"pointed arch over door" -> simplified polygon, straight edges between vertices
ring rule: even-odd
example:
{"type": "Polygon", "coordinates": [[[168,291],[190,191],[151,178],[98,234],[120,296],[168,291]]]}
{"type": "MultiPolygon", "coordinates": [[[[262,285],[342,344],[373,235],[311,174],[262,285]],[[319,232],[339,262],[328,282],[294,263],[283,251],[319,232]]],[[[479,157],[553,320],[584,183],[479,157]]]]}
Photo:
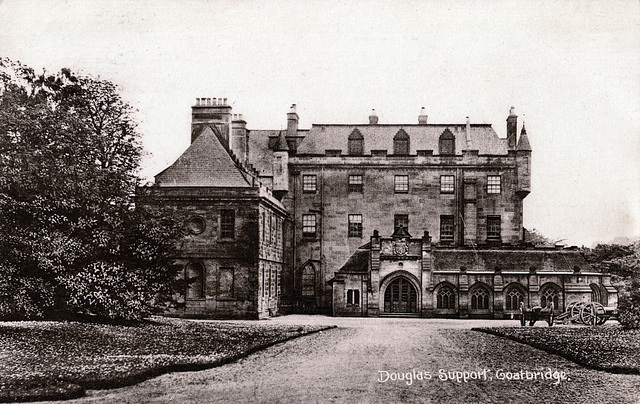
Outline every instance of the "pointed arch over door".
{"type": "Polygon", "coordinates": [[[384,313],[418,313],[418,294],[416,289],[411,281],[403,276],[399,276],[388,284],[384,293],[384,313]]]}

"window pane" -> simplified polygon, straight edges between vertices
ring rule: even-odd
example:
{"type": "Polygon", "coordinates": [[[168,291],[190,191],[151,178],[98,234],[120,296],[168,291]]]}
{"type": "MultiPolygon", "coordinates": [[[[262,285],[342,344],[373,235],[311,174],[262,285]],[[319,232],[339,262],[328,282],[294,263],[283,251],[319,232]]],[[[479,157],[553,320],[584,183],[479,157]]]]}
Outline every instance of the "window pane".
{"type": "Polygon", "coordinates": [[[235,238],[235,210],[221,210],[221,238],[235,238]]]}
{"type": "Polygon", "coordinates": [[[362,214],[349,214],[348,217],[348,237],[362,237],[362,214]]]}
{"type": "Polygon", "coordinates": [[[454,241],[454,216],[450,215],[441,215],[440,218],[440,241],[454,241]]]}
{"type": "Polygon", "coordinates": [[[487,193],[495,194],[501,192],[501,176],[488,176],[487,179],[487,193]]]}
{"type": "Polygon", "coordinates": [[[453,176],[447,175],[445,176],[441,176],[440,179],[440,188],[441,186],[440,192],[444,194],[454,193],[455,181],[455,177],[453,176]]]}
{"type": "Polygon", "coordinates": [[[407,175],[396,175],[394,178],[395,192],[398,193],[407,193],[408,191],[409,186],[408,177],[407,175]]]}
{"type": "Polygon", "coordinates": [[[394,216],[394,232],[398,231],[398,230],[401,226],[408,231],[408,215],[400,214],[394,216]]]}
{"type": "Polygon", "coordinates": [[[314,236],[315,238],[316,232],[316,216],[313,214],[306,214],[302,216],[303,222],[303,235],[306,236],[314,236]]]}
{"type": "Polygon", "coordinates": [[[226,299],[233,298],[234,268],[220,268],[219,274],[218,287],[218,298],[226,299]]]}
{"type": "Polygon", "coordinates": [[[363,188],[363,176],[361,175],[349,175],[349,180],[348,184],[349,192],[362,192],[363,188]]]}
{"type": "Polygon", "coordinates": [[[501,237],[501,220],[500,216],[487,216],[487,238],[500,239],[501,237]]]}
{"type": "Polygon", "coordinates": [[[316,192],[317,187],[316,184],[316,175],[303,175],[303,192],[316,192]]]}
{"type": "Polygon", "coordinates": [[[315,273],[314,269],[311,265],[307,265],[303,268],[302,275],[302,296],[315,296],[315,273]]]}

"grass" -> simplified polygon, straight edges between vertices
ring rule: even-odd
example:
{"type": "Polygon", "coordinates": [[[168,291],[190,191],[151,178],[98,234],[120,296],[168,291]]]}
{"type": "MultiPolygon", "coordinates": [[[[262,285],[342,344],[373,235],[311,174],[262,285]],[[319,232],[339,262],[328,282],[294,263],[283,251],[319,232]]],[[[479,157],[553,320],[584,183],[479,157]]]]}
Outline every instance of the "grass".
{"type": "Polygon", "coordinates": [[[265,347],[303,335],[329,328],[322,326],[302,326],[274,325],[267,322],[201,322],[157,317],[150,321],[132,326],[69,322],[0,322],[0,390],[0,402],[74,398],[84,395],[85,389],[100,389],[120,387],[133,384],[167,372],[205,369],[231,362],[265,347]]]}
{"type": "Polygon", "coordinates": [[[556,354],[584,366],[613,373],[630,374],[640,374],[640,330],[627,330],[618,325],[599,326],[515,327],[485,328],[474,328],[474,330],[496,335],[527,344],[550,353],[556,354]]]}

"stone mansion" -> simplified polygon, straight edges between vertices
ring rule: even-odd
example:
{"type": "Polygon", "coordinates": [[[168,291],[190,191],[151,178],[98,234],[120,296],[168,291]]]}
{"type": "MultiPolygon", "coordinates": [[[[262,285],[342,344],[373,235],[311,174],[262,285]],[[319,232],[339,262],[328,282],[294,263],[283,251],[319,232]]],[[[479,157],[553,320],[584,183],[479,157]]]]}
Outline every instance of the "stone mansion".
{"type": "Polygon", "coordinates": [[[506,138],[499,137],[490,124],[459,123],[449,124],[430,123],[423,107],[415,123],[395,124],[380,123],[374,110],[364,124],[313,124],[310,129],[299,129],[295,104],[287,114],[287,128],[282,130],[251,130],[241,115],[234,114],[226,99],[199,98],[192,108],[191,144],[175,162],[155,177],[155,183],[143,189],[185,214],[187,235],[180,245],[180,256],[176,258],[190,283],[173,315],[216,318],[257,318],[290,313],[325,313],[341,316],[392,316],[505,318],[517,312],[521,301],[528,306],[545,306],[552,301],[559,312],[573,301],[599,301],[606,306],[617,304],[617,293],[610,283],[609,275],[594,271],[576,249],[540,247],[527,242],[523,225],[523,199],[531,192],[531,147],[524,124],[520,130],[513,108],[506,119],[506,138]]]}

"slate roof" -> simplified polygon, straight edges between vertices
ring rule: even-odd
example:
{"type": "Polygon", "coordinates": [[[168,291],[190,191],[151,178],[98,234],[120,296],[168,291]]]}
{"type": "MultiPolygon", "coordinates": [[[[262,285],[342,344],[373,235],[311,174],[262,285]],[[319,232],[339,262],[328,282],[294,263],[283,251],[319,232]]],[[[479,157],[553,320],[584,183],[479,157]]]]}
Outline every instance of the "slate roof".
{"type": "Polygon", "coordinates": [[[517,145],[517,150],[524,151],[530,151],[532,150],[528,138],[524,123],[523,124],[518,144],[517,145]]]}
{"type": "Polygon", "coordinates": [[[576,266],[583,272],[590,272],[594,269],[589,265],[579,251],[546,250],[449,250],[434,249],[432,253],[434,260],[434,270],[457,270],[464,266],[468,270],[486,269],[492,271],[497,267],[505,271],[529,271],[532,266],[538,271],[573,271],[576,266]]]}
{"type": "Polygon", "coordinates": [[[369,251],[370,250],[358,249],[354,253],[347,261],[337,272],[344,273],[368,273],[369,251]]]}
{"type": "MultiPolygon", "coordinates": [[[[393,154],[393,137],[402,129],[410,136],[410,155],[416,155],[418,150],[433,150],[433,154],[438,154],[440,135],[448,128],[455,137],[455,148],[456,154],[461,154],[462,150],[468,149],[465,135],[466,129],[466,124],[429,124],[425,125],[413,124],[406,125],[392,124],[357,125],[349,124],[314,124],[298,148],[297,154],[325,154],[325,149],[342,150],[345,155],[348,150],[348,137],[354,129],[358,129],[364,137],[364,154],[370,154],[372,150],[387,150],[389,154],[393,154]]],[[[479,154],[500,155],[506,155],[508,151],[507,140],[499,137],[490,124],[471,124],[469,136],[470,150],[478,150],[479,154]]]]}
{"type": "Polygon", "coordinates": [[[155,177],[155,183],[159,186],[173,187],[177,186],[240,187],[247,188],[251,185],[242,169],[238,167],[224,146],[210,128],[206,127],[203,131],[174,163],[155,177]]]}

